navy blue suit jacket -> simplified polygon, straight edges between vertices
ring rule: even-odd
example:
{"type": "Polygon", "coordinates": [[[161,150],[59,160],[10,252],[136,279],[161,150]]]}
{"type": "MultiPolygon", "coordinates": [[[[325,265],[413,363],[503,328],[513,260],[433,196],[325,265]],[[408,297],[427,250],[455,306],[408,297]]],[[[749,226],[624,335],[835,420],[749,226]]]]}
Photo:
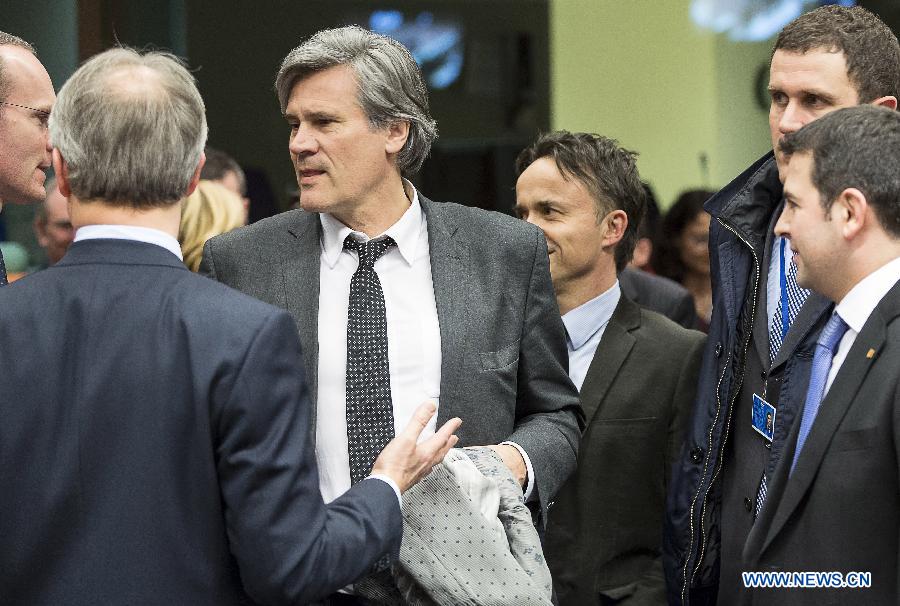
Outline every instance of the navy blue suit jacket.
{"type": "Polygon", "coordinates": [[[380,554],[400,549],[401,519],[397,498],[386,482],[366,480],[326,507],[321,498],[309,426],[309,409],[296,330],[289,314],[188,271],[173,254],[155,245],[119,240],[89,240],[75,243],[60,264],[0,289],[0,595],[0,603],[54,605],[170,604],[215,605],[246,603],[248,596],[263,604],[304,603],[329,593],[362,575],[380,554]]]}

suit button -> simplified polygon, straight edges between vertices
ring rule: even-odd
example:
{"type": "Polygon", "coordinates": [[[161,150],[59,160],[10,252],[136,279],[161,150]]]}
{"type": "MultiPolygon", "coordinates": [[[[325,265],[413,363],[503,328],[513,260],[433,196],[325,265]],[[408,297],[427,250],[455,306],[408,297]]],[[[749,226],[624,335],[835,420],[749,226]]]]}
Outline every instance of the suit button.
{"type": "Polygon", "coordinates": [[[699,464],[703,460],[704,450],[698,447],[691,450],[690,455],[691,460],[696,464],[699,464]]]}
{"type": "Polygon", "coordinates": [[[767,378],[767,372],[765,371],[761,371],[760,374],[760,376],[762,380],[766,380],[767,378]]]}
{"type": "Polygon", "coordinates": [[[744,502],[745,508],[747,512],[751,512],[752,508],[752,503],[750,498],[749,497],[744,499],[744,502]]]}
{"type": "Polygon", "coordinates": [[[716,358],[719,358],[722,352],[722,346],[721,342],[718,342],[715,347],[715,349],[714,354],[716,358]]]}

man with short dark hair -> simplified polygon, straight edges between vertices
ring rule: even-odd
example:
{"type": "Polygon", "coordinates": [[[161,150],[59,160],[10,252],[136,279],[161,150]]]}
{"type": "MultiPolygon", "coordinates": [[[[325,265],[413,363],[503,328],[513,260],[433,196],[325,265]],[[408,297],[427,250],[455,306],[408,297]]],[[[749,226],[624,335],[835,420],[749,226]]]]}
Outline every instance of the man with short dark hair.
{"type": "Polygon", "coordinates": [[[900,128],[900,114],[881,108],[864,106],[836,111],[784,138],[778,149],[783,159],[785,206],[774,230],[791,241],[799,283],[835,302],[826,325],[818,339],[804,401],[770,484],[770,494],[744,549],[747,570],[857,572],[869,575],[863,586],[840,589],[841,575],[831,588],[754,590],[750,604],[815,605],[832,602],[844,605],[892,605],[900,603],[900,465],[897,460],[900,437],[900,358],[895,347],[900,340],[900,128]]]}
{"type": "Polygon", "coordinates": [[[613,601],[618,604],[665,604],[665,591],[661,560],[661,534],[669,469],[681,446],[684,421],[693,398],[703,339],[702,333],[686,330],[660,315],[640,307],[621,294],[617,277],[630,259],[644,207],[644,192],[632,153],[619,147],[614,140],[592,134],[561,131],[543,135],[517,158],[516,211],[521,218],[541,228],[547,238],[552,280],[566,330],[570,377],[577,386],[587,418],[575,474],[564,484],[550,512],[544,548],[560,604],[575,606],[613,601]]]}
{"type": "Polygon", "coordinates": [[[771,59],[769,87],[771,98],[769,124],[774,153],[765,155],[704,205],[712,217],[709,242],[714,309],[698,387],[698,394],[680,462],[676,466],[668,509],[665,542],[667,577],[672,604],[740,604],[744,591],[741,573],[747,565],[742,558],[748,536],[770,493],[769,480],[785,452],[785,441],[801,409],[816,336],[827,319],[828,300],[799,286],[788,241],[772,232],[782,205],[782,184],[786,163],[777,143],[785,136],[835,109],[869,103],[896,109],[900,86],[900,46],[891,30],[873,14],[862,8],[830,5],[805,13],[786,26],[777,38],[771,59]],[[765,418],[771,413],[774,431],[767,431],[765,418]]]}
{"type": "Polygon", "coordinates": [[[43,202],[36,206],[33,228],[37,242],[45,252],[47,259],[47,266],[55,265],[65,254],[74,239],[74,229],[69,217],[68,204],[66,197],[60,194],[55,177],[49,180],[46,188],[47,194],[43,202]]]}
{"type": "Polygon", "coordinates": [[[103,52],[83,64],[63,87],[49,124],[59,190],[69,201],[77,238],[58,265],[0,290],[0,460],[0,595],[4,604],[81,605],[128,603],[215,605],[308,603],[358,578],[378,558],[398,551],[402,534],[399,495],[429,471],[454,443],[455,419],[419,445],[415,443],[435,407],[422,406],[355,487],[330,505],[323,504],[308,426],[309,412],[299,344],[289,314],[187,271],[177,240],[181,201],[198,183],[207,131],[204,105],[190,72],[172,55],[119,48],[103,52]]]}
{"type": "MultiPolygon", "coordinates": [[[[54,89],[46,70],[35,55],[33,47],[22,38],[0,31],[0,150],[0,210],[4,203],[38,203],[44,198],[45,170],[50,167],[50,146],[47,128],[47,121],[55,99],[54,89]]],[[[0,286],[6,283],[6,270],[0,253],[0,286]]]]}
{"type": "Polygon", "coordinates": [[[540,230],[506,215],[427,199],[407,180],[422,166],[436,133],[421,72],[407,49],[394,40],[355,26],[318,32],[287,55],[276,78],[277,96],[290,130],[289,150],[301,192],[301,207],[207,241],[200,271],[237,289],[291,311],[301,335],[316,414],[310,433],[315,433],[322,488],[326,501],[339,496],[358,480],[358,472],[377,444],[387,440],[423,399],[438,403],[438,420],[457,415],[465,421],[459,437],[463,446],[491,445],[503,459],[529,499],[543,513],[564,480],[574,471],[582,417],[577,394],[567,375],[564,335],[548,271],[547,245],[540,230]]]}
{"type": "Polygon", "coordinates": [[[220,150],[207,146],[205,151],[206,161],[201,173],[201,179],[217,181],[240,196],[246,196],[246,178],[243,170],[237,162],[231,156],[220,150]]]}

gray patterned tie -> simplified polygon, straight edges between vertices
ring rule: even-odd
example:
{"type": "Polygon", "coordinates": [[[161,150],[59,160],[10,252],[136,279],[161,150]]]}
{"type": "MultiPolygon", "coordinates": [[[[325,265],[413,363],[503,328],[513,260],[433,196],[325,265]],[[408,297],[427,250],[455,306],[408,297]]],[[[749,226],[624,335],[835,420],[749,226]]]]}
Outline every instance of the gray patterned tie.
{"type": "Polygon", "coordinates": [[[349,300],[347,330],[346,411],[351,483],[355,484],[368,476],[377,456],[394,436],[394,424],[390,385],[386,313],[383,291],[373,264],[396,242],[389,236],[375,241],[360,242],[348,235],[344,242],[344,249],[358,251],[359,265],[351,280],[349,300]]]}

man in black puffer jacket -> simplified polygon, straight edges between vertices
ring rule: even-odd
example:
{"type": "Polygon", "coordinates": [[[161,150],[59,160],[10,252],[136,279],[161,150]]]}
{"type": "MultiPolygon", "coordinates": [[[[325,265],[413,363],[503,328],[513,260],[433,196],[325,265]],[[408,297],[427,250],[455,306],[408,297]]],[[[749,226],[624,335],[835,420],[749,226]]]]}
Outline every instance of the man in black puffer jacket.
{"type": "MultiPolygon", "coordinates": [[[[782,207],[781,175],[785,164],[780,154],[768,153],[704,205],[712,217],[709,243],[714,309],[702,365],[696,405],[687,432],[681,459],[675,467],[669,498],[663,551],[670,604],[739,604],[746,597],[739,573],[744,569],[742,553],[747,536],[766,499],[767,481],[781,456],[785,440],[805,396],[816,336],[824,322],[828,301],[796,286],[789,244],[772,233],[782,207]],[[766,429],[766,415],[774,417],[773,430],[766,429]]],[[[832,110],[865,103],[896,108],[900,89],[900,46],[890,29],[866,9],[826,6],[799,17],[783,29],[775,43],[770,70],[770,129],[774,148],[782,137],[832,110]]]]}

